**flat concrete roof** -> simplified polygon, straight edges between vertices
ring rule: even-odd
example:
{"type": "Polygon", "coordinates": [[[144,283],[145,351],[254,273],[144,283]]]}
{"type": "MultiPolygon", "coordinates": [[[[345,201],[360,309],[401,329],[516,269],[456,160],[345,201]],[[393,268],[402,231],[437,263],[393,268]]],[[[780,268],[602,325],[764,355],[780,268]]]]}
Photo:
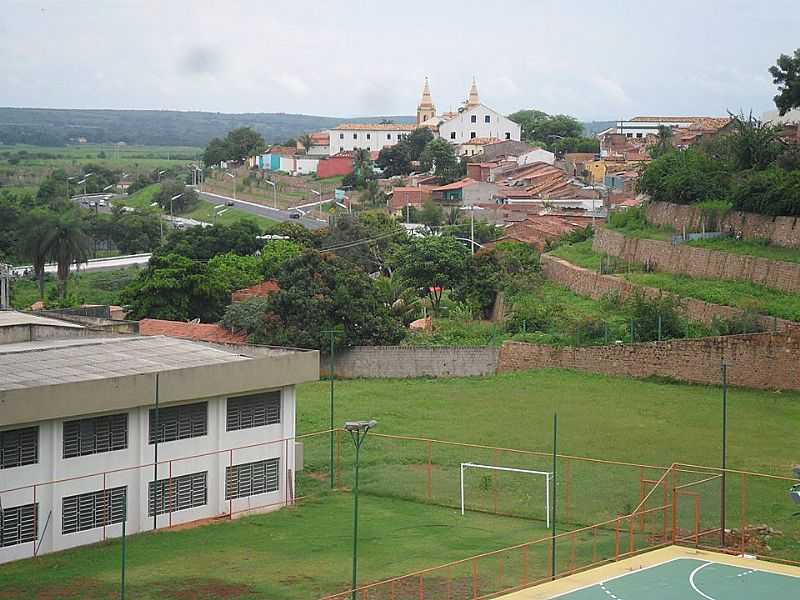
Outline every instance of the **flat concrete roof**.
{"type": "Polygon", "coordinates": [[[157,377],[160,401],[166,404],[277,388],[319,379],[319,352],[278,348],[224,347],[162,336],[88,337],[31,341],[0,345],[0,426],[34,422],[150,405],[154,402],[157,377]]]}
{"type": "Polygon", "coordinates": [[[33,325],[52,326],[81,329],[84,327],[74,323],[71,323],[52,318],[44,317],[16,311],[12,311],[0,310],[0,327],[26,325],[33,325]]]}
{"type": "Polygon", "coordinates": [[[151,373],[183,368],[211,365],[252,359],[250,357],[188,341],[162,336],[146,337],[78,338],[24,342],[0,346],[0,390],[28,388],[55,384],[112,378],[127,375],[151,373]]]}

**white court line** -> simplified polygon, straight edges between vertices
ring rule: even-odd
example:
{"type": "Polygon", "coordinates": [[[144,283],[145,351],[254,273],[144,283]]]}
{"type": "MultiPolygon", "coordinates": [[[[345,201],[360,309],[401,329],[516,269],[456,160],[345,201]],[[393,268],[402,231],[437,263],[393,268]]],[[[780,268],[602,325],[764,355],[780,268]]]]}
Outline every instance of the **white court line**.
{"type": "Polygon", "coordinates": [[[706,562],[693,570],[689,577],[689,583],[692,589],[698,594],[707,600],[717,600],[712,597],[706,594],[697,587],[694,582],[694,579],[697,573],[703,569],[715,563],[710,562],[706,562]]]}
{"type": "Polygon", "coordinates": [[[603,586],[607,583],[614,580],[668,564],[680,560],[698,560],[693,558],[680,556],[670,559],[666,561],[650,565],[634,570],[629,571],[601,581],[585,585],[557,595],[550,597],[550,600],[567,596],[579,591],[592,588],[598,586],[603,586]]]}

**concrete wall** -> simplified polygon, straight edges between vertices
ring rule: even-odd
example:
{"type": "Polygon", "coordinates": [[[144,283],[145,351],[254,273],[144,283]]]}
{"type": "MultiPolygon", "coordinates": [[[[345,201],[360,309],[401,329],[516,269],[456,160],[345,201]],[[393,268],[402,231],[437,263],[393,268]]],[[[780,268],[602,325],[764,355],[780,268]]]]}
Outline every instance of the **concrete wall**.
{"type": "MultiPolygon", "coordinates": [[[[429,348],[394,346],[372,347],[363,346],[352,348],[336,355],[336,377],[349,378],[403,378],[426,377],[455,377],[493,375],[496,371],[498,349],[494,347],[433,347],[429,348]]],[[[329,362],[327,357],[323,357],[320,361],[321,370],[327,374],[329,362]]]]}
{"type": "MultiPolygon", "coordinates": [[[[62,535],[62,509],[64,497],[122,486],[127,487],[127,534],[153,529],[153,518],[148,515],[148,483],[154,479],[154,446],[148,443],[150,405],[126,411],[128,415],[128,447],[122,450],[64,459],[62,455],[63,439],[63,421],[59,419],[27,424],[39,426],[39,458],[36,464],[3,470],[0,498],[5,508],[33,503],[34,497],[38,505],[38,550],[40,554],[97,542],[121,535],[121,523],[62,535]]],[[[278,508],[288,500],[289,480],[295,472],[294,436],[295,432],[295,389],[292,385],[281,390],[281,423],[229,432],[226,428],[227,396],[208,398],[208,427],[206,435],[159,444],[158,480],[198,472],[207,472],[207,501],[205,505],[157,516],[158,528],[229,514],[242,514],[252,509],[278,508]],[[225,496],[225,467],[267,459],[279,456],[279,491],[226,501],[225,496]]],[[[0,549],[0,563],[33,556],[34,543],[24,543],[0,549]]]]}
{"type": "MultiPolygon", "coordinates": [[[[736,211],[732,211],[721,220],[721,231],[732,232],[739,235],[745,239],[767,239],[775,245],[790,247],[800,247],[800,220],[796,217],[774,217],[736,211]]],[[[689,206],[660,202],[653,202],[646,206],[647,220],[656,225],[672,226],[679,233],[685,226],[688,231],[700,231],[703,217],[699,209],[689,206]]]]}
{"type": "Polygon", "coordinates": [[[723,361],[729,364],[728,379],[732,385],[763,389],[800,390],[800,334],[796,333],[767,333],[606,346],[564,348],[507,341],[501,348],[497,372],[505,372],[541,368],[567,368],[590,372],[631,377],[662,376],[695,383],[719,384],[721,375],[720,366],[723,361]]]}
{"type": "Polygon", "coordinates": [[[765,258],[733,254],[685,245],[673,245],[669,242],[647,239],[629,238],[613,230],[601,229],[594,235],[593,250],[621,258],[628,262],[648,263],[654,266],[655,270],[683,274],[693,277],[700,278],[746,281],[790,292],[800,292],[800,264],[769,260],[765,258]]]}
{"type": "MultiPolygon", "coordinates": [[[[619,277],[608,275],[602,275],[593,271],[579,267],[558,258],[546,254],[541,256],[541,269],[546,278],[563,284],[579,295],[599,299],[611,292],[617,292],[623,300],[638,290],[650,297],[656,297],[667,292],[655,288],[633,284],[619,277]]],[[[730,319],[744,315],[744,311],[733,307],[715,304],[692,298],[682,298],[682,311],[689,319],[711,324],[715,317],[719,319],[730,319]]],[[[775,329],[782,331],[791,330],[800,332],[800,324],[786,320],[762,316],[757,318],[763,328],[768,330],[775,329]]]]}

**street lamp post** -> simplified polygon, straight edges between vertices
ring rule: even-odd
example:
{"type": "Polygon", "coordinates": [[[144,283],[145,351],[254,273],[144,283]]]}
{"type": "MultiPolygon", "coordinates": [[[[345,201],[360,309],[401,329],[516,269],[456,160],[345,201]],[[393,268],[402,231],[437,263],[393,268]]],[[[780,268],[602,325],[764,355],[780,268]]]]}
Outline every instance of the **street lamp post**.
{"type": "Polygon", "coordinates": [[[330,335],[329,375],[330,381],[330,460],[329,464],[330,478],[330,486],[332,490],[335,485],[334,460],[334,402],[335,380],[335,343],[334,345],[335,335],[339,332],[336,330],[326,330],[321,333],[326,333],[330,335]]]}
{"type": "Polygon", "coordinates": [[[324,216],[323,215],[322,210],[322,194],[319,192],[311,188],[309,188],[310,192],[316,195],[319,199],[319,207],[320,217],[324,216]]]}
{"type": "Polygon", "coordinates": [[[266,179],[264,181],[269,185],[271,185],[273,189],[273,208],[277,209],[277,194],[276,183],[266,179]]]}
{"type": "Polygon", "coordinates": [[[157,179],[160,184],[160,179],[161,175],[165,174],[166,172],[165,170],[161,170],[157,172],[157,179]]]}
{"type": "Polygon", "coordinates": [[[95,175],[93,174],[95,173],[91,172],[87,174],[86,174],[83,179],[82,181],[84,188],[84,195],[85,197],[87,192],[86,189],[86,183],[89,177],[95,175]]]}
{"type": "Polygon", "coordinates": [[[231,177],[233,180],[233,197],[235,201],[236,199],[236,175],[226,171],[225,176],[231,177]]]}
{"type": "Polygon", "coordinates": [[[173,207],[173,201],[183,196],[183,192],[171,197],[170,200],[170,216],[174,218],[173,207]]]}
{"type": "Polygon", "coordinates": [[[474,210],[483,210],[483,208],[473,205],[468,206],[460,207],[459,206],[459,210],[470,210],[470,244],[471,252],[474,256],[475,250],[474,220],[474,210]]]}
{"type": "Polygon", "coordinates": [[[377,421],[371,420],[369,421],[349,421],[345,423],[344,429],[350,433],[355,449],[354,476],[354,488],[353,538],[352,574],[351,593],[351,600],[357,600],[356,596],[357,580],[357,554],[358,532],[358,509],[359,487],[359,464],[360,448],[366,438],[368,431],[377,425],[377,421]]]}
{"type": "Polygon", "coordinates": [[[69,187],[69,182],[72,180],[74,180],[78,178],[76,176],[66,177],[67,195],[67,199],[69,202],[70,198],[69,187]]]}

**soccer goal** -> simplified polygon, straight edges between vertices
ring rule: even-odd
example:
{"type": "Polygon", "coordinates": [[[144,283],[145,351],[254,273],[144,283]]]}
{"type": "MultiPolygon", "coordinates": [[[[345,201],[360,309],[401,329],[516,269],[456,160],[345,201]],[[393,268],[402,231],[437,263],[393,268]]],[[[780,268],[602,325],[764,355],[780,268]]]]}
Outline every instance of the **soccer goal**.
{"type": "Polygon", "coordinates": [[[460,485],[461,511],[462,517],[465,513],[465,473],[467,469],[479,469],[527,474],[534,476],[539,476],[544,478],[544,492],[546,523],[547,527],[550,528],[551,516],[551,490],[552,472],[534,470],[519,468],[480,464],[467,462],[461,463],[460,472],[460,485]]]}

